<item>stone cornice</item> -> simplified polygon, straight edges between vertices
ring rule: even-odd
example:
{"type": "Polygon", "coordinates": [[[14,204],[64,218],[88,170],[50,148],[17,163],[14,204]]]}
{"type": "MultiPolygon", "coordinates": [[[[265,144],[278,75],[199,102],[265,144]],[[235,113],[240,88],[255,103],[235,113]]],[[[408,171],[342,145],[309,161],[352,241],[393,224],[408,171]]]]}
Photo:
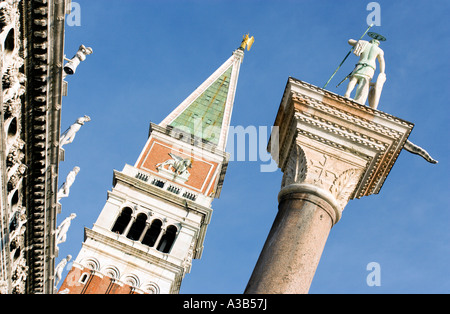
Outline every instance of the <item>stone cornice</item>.
{"type": "Polygon", "coordinates": [[[54,232],[56,228],[56,222],[57,204],[56,199],[59,155],[60,117],[62,90],[62,70],[64,41],[65,1],[50,1],[23,1],[23,32],[26,44],[25,51],[25,65],[27,80],[25,103],[25,128],[26,158],[28,169],[27,181],[25,187],[25,193],[28,216],[27,237],[28,250],[27,255],[28,264],[32,265],[27,282],[27,293],[54,293],[54,274],[56,251],[54,232]]]}

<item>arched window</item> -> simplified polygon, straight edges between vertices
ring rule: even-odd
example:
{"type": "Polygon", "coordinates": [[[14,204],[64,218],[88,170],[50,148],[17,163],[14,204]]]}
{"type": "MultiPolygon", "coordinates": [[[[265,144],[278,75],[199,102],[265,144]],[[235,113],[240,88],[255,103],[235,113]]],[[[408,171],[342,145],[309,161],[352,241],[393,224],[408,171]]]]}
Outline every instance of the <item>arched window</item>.
{"type": "Polygon", "coordinates": [[[90,273],[83,273],[80,278],[79,281],[82,284],[86,284],[90,275],[88,274],[90,273]]]}
{"type": "Polygon", "coordinates": [[[143,245],[147,245],[152,248],[155,244],[161,231],[162,222],[158,219],[154,219],[150,227],[147,231],[142,241],[143,245]]]}
{"type": "Polygon", "coordinates": [[[142,213],[138,215],[135,221],[131,227],[126,237],[132,240],[139,240],[140,237],[145,227],[145,223],[147,219],[147,216],[144,214],[142,213]]]}
{"type": "Polygon", "coordinates": [[[11,28],[6,37],[4,43],[4,51],[5,55],[10,56],[13,52],[15,48],[15,32],[14,28],[11,28]]]}
{"type": "Polygon", "coordinates": [[[18,122],[16,117],[13,117],[8,127],[7,136],[8,134],[7,140],[11,142],[14,139],[18,132],[18,122]]]}
{"type": "Polygon", "coordinates": [[[117,219],[111,231],[119,234],[123,234],[131,219],[132,211],[132,209],[128,207],[125,207],[117,219]]]}
{"type": "Polygon", "coordinates": [[[172,225],[167,228],[167,229],[165,233],[162,237],[158,246],[157,249],[158,250],[164,253],[169,253],[173,245],[177,232],[177,228],[172,225]]]}

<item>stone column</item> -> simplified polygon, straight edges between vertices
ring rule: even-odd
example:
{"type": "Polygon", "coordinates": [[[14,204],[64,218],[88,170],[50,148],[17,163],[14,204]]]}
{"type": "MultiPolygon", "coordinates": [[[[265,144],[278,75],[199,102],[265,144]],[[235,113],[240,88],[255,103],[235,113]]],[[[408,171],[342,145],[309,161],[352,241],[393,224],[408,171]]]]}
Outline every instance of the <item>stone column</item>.
{"type": "Polygon", "coordinates": [[[326,242],[329,233],[337,218],[335,203],[312,186],[289,186],[281,191],[279,197],[279,211],[254,271],[246,289],[246,293],[274,293],[278,294],[285,293],[307,293],[326,242]]]}
{"type": "Polygon", "coordinates": [[[278,213],[245,291],[249,294],[276,293],[307,293],[319,262],[331,229],[340,219],[344,208],[350,199],[378,193],[412,129],[412,124],[387,114],[362,105],[296,79],[290,78],[287,85],[274,125],[278,131],[277,137],[272,136],[269,150],[284,174],[278,199],[279,203],[278,213]],[[279,145],[272,145],[275,139],[279,139],[279,145]]]}
{"type": "Polygon", "coordinates": [[[151,225],[151,223],[147,221],[146,221],[144,230],[143,230],[139,239],[138,242],[142,242],[147,232],[151,225]]]}

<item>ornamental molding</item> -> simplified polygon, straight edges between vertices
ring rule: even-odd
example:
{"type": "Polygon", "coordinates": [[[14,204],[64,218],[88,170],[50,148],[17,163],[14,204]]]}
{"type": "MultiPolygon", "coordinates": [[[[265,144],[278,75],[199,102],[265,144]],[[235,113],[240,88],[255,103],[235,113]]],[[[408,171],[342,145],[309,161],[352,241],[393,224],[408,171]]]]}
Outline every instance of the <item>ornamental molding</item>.
{"type": "MultiPolygon", "coordinates": [[[[365,129],[369,129],[381,134],[391,137],[401,136],[400,132],[387,126],[364,118],[360,116],[357,116],[347,111],[342,110],[335,107],[329,104],[325,104],[321,101],[306,95],[302,95],[297,92],[293,92],[292,96],[292,100],[302,104],[306,104],[311,107],[316,109],[317,111],[337,118],[337,119],[351,123],[353,125],[358,126],[365,129]]],[[[402,125],[409,126],[405,122],[395,118],[387,114],[378,116],[383,117],[390,121],[397,122],[401,123],[402,125]]]]}

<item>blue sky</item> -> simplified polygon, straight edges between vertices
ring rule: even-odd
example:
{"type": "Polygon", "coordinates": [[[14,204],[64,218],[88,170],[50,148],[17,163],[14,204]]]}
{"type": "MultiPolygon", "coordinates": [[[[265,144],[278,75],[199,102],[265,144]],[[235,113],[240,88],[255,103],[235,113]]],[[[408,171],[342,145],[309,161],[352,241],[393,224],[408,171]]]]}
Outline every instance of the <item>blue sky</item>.
{"type": "MultiPolygon", "coordinates": [[[[322,87],[349,50],[348,38],[358,39],[366,29],[367,5],[370,1],[294,0],[290,1],[124,0],[77,0],[81,8],[81,26],[66,27],[65,53],[70,59],[81,43],[95,50],[79,68],[75,75],[68,78],[69,94],[63,99],[62,130],[66,129],[80,116],[88,115],[93,119],[83,127],[72,144],[65,146],[66,158],[60,165],[60,184],[75,165],[82,168],[70,192],[70,197],[61,201],[63,210],[58,223],[73,212],[78,215],[72,224],[66,243],[60,245],[58,262],[69,253],[75,258],[81,248],[84,227],[91,228],[106,201],[107,190],[111,190],[113,169],[121,170],[125,164],[134,164],[146,141],[150,122],[159,123],[232,54],[247,31],[256,38],[251,52],[246,52],[239,79],[232,121],[233,126],[272,126],[289,76],[322,87]]],[[[410,140],[428,150],[440,164],[432,165],[403,150],[379,194],[350,202],[345,209],[341,221],[332,228],[309,293],[450,293],[449,178],[449,69],[449,2],[444,0],[378,1],[381,9],[381,25],[372,29],[388,38],[380,47],[385,51],[387,79],[378,109],[414,123],[410,140]],[[381,268],[381,286],[369,287],[365,281],[369,273],[365,266],[376,261],[381,268]]],[[[280,170],[270,173],[259,172],[262,161],[234,161],[229,165],[220,199],[213,201],[214,214],[206,236],[204,255],[201,260],[194,260],[191,273],[186,275],[180,293],[242,293],[247,283],[277,212],[277,199],[282,177],[280,170]]],[[[352,54],[327,88],[343,96],[347,84],[334,88],[352,69],[358,58],[352,54]]]]}

